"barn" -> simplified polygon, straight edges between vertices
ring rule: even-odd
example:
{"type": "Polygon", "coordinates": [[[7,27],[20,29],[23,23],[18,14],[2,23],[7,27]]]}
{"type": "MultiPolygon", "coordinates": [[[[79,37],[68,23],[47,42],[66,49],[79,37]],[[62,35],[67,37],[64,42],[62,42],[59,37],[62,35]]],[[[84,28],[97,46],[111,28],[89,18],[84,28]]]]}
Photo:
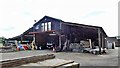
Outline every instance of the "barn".
{"type": "Polygon", "coordinates": [[[60,50],[63,50],[64,46],[68,46],[72,43],[78,43],[82,42],[89,41],[89,46],[90,48],[94,48],[94,46],[98,46],[101,50],[101,48],[105,48],[106,46],[106,39],[104,39],[108,36],[107,35],[103,29],[103,28],[99,26],[95,26],[89,25],[81,24],[70,22],[66,22],[59,19],[54,18],[49,16],[44,16],[44,17],[35,23],[32,28],[29,29],[20,36],[21,40],[23,40],[29,38],[29,40],[35,40],[35,43],[39,49],[40,45],[41,46],[44,48],[46,48],[47,45],[53,45],[53,44],[57,46],[60,50]]]}
{"type": "Polygon", "coordinates": [[[51,44],[52,45],[53,43],[61,49],[64,47],[65,43],[67,44],[68,42],[68,44],[73,43],[80,43],[80,41],[84,41],[89,40],[90,44],[90,47],[93,48],[95,46],[99,46],[100,48],[104,48],[106,47],[105,43],[106,45],[106,41],[105,39],[107,36],[105,32],[102,27],[97,26],[87,25],[75,23],[62,21],[62,20],[47,16],[45,16],[33,25],[33,32],[29,32],[29,34],[33,34],[34,36],[35,42],[38,47],[41,46],[47,47],[46,46],[47,44],[51,44]]]}

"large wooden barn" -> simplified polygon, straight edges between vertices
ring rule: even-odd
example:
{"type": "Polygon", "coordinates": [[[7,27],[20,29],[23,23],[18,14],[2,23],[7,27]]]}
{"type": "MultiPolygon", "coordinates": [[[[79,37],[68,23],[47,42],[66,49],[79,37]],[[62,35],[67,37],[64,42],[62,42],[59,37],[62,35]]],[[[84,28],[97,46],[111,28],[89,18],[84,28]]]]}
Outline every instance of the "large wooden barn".
{"type": "Polygon", "coordinates": [[[44,17],[36,23],[33,26],[33,32],[30,32],[31,35],[32,33],[35,37],[35,41],[37,46],[39,46],[44,45],[44,46],[48,44],[46,43],[54,43],[61,48],[64,44],[66,40],[69,40],[70,43],[78,43],[83,40],[91,39],[91,42],[95,42],[94,45],[102,47],[105,47],[105,39],[107,36],[102,27],[94,26],[80,24],[68,22],[65,22],[59,19],[54,18],[47,16],[44,17]]]}
{"type": "Polygon", "coordinates": [[[43,18],[34,24],[32,28],[29,29],[26,33],[25,35],[25,33],[21,35],[21,40],[22,40],[27,36],[28,38],[30,34],[30,38],[32,35],[32,39],[29,40],[31,40],[35,39],[35,42],[38,47],[41,46],[46,46],[48,44],[53,43],[59,47],[60,48],[62,48],[63,47],[65,42],[66,42],[66,40],[70,42],[68,43],[80,43],[80,41],[87,40],[87,39],[91,39],[91,43],[94,43],[90,46],[92,47],[95,46],[104,47],[102,48],[106,47],[106,41],[105,39],[107,36],[105,32],[102,27],[96,26],[87,25],[75,23],[70,22],[66,22],[62,21],[62,20],[47,16],[44,16],[43,18]]]}

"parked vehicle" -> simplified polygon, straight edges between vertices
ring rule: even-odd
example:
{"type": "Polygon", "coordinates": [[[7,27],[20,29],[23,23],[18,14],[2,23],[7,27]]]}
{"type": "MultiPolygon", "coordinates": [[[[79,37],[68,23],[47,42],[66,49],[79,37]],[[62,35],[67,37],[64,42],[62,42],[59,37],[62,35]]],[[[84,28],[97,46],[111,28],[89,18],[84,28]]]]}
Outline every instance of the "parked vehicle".
{"type": "Polygon", "coordinates": [[[53,43],[47,43],[47,46],[45,46],[49,49],[53,49],[53,43]]]}

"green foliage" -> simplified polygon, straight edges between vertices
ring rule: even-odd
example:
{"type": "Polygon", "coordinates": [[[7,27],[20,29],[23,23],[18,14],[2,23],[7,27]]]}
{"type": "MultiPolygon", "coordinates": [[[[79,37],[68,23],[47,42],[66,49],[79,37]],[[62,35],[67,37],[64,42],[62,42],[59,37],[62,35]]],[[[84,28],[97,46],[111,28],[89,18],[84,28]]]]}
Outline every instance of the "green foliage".
{"type": "Polygon", "coordinates": [[[0,43],[3,43],[4,42],[6,38],[4,37],[0,37],[0,43]]]}

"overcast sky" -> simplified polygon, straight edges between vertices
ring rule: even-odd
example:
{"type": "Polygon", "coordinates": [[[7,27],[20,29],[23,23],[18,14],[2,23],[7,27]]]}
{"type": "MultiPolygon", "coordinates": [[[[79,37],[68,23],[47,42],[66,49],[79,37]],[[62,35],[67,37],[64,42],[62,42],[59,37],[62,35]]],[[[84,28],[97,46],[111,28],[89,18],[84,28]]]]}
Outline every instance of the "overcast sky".
{"type": "Polygon", "coordinates": [[[72,22],[77,23],[89,25],[100,26],[104,29],[108,36],[117,36],[118,34],[118,1],[120,1],[120,0],[0,0],[0,36],[3,36],[7,38],[13,37],[21,34],[29,28],[32,27],[35,22],[33,21],[35,20],[39,20],[46,15],[49,16],[60,19],[64,21],[72,22]]]}

